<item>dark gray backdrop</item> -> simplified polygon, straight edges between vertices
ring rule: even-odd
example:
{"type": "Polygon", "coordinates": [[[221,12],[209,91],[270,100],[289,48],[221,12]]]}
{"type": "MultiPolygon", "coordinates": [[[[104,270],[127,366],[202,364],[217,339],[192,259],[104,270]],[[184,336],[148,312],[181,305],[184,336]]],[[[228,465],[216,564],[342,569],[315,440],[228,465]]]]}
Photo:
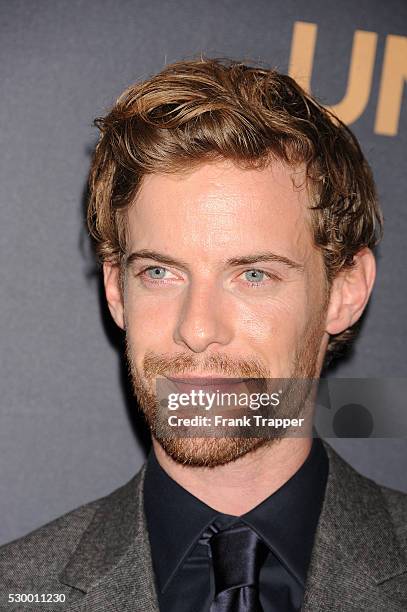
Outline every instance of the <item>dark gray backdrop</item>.
{"type": "MultiPolygon", "coordinates": [[[[263,61],[287,72],[294,24],[307,21],[319,26],[311,89],[326,104],[335,104],[343,98],[346,88],[353,37],[356,29],[378,33],[378,42],[371,93],[365,113],[352,125],[374,169],[386,221],[386,234],[380,251],[377,284],[355,353],[332,374],[341,377],[406,377],[406,303],[406,168],[407,116],[404,97],[397,135],[387,136],[373,133],[386,36],[407,36],[407,3],[401,0],[328,2],[321,0],[161,0],[2,0],[0,33],[1,57],[0,275],[1,311],[0,543],[11,540],[80,504],[107,493],[131,477],[144,458],[144,440],[124,382],[123,363],[119,357],[120,337],[110,324],[101,298],[100,283],[92,272],[91,251],[83,229],[83,200],[90,153],[97,135],[91,120],[104,112],[127,85],[161,69],[165,63],[201,53],[263,61]]],[[[342,440],[331,441],[341,454],[364,473],[388,485],[406,490],[407,443],[402,439],[342,440]]]]}

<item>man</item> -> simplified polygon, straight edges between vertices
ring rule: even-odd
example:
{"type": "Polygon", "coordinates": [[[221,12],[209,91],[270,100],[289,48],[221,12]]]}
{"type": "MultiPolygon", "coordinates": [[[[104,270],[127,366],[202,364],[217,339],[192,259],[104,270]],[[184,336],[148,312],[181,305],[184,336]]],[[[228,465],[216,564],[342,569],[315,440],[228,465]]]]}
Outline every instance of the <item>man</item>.
{"type": "MultiPolygon", "coordinates": [[[[407,495],[380,486],[356,472],[308,428],[298,435],[279,431],[272,435],[250,434],[236,420],[230,430],[195,429],[188,420],[180,432],[168,424],[169,405],[162,383],[187,394],[249,387],[249,382],[311,381],[319,378],[323,368],[353,340],[376,278],[373,248],[380,238],[382,222],[370,169],[352,132],[286,75],[232,61],[203,58],[169,65],[161,73],[126,90],[106,117],[97,121],[101,134],[91,168],[88,222],[103,269],[106,298],[114,321],[126,333],[126,353],[135,394],[151,431],[153,448],[144,467],[130,482],[108,496],[81,507],[1,549],[2,610],[44,610],[169,612],[396,611],[407,610],[407,495]]],[[[311,387],[290,395],[285,407],[297,422],[314,400],[311,387]]],[[[282,408],[274,408],[273,416],[284,416],[282,408]]]]}

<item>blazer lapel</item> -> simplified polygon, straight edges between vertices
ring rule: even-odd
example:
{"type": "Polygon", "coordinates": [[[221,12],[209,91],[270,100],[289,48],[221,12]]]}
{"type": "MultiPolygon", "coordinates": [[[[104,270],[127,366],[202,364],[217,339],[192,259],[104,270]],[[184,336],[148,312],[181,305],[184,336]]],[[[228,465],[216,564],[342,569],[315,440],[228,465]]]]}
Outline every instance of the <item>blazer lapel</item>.
{"type": "Polygon", "coordinates": [[[399,612],[407,609],[407,562],[398,544],[390,517],[380,488],[372,481],[360,475],[335,452],[328,444],[324,442],[329,458],[330,465],[325,497],[317,529],[304,595],[303,612],[313,612],[320,610],[348,612],[374,611],[399,612]]]}
{"type": "Polygon", "coordinates": [[[158,606],[149,544],[143,505],[143,487],[145,467],[131,481],[102,500],[93,519],[83,535],[75,552],[59,577],[61,582],[72,587],[78,591],[76,602],[68,609],[73,611],[112,612],[158,612],[158,606]]]}

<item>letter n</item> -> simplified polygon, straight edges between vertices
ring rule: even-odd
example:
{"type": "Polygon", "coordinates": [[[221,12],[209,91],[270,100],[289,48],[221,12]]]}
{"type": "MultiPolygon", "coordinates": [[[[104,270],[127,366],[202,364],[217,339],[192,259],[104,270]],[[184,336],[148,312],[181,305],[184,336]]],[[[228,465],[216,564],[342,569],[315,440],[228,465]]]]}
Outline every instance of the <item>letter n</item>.
{"type": "MultiPolygon", "coordinates": [[[[369,100],[371,89],[377,45],[377,33],[355,30],[349,72],[345,95],[339,103],[327,107],[345,123],[350,124],[356,121],[363,113],[369,100]]],[[[309,94],[311,91],[311,81],[317,35],[317,25],[313,23],[295,22],[289,66],[289,73],[309,94]]]]}

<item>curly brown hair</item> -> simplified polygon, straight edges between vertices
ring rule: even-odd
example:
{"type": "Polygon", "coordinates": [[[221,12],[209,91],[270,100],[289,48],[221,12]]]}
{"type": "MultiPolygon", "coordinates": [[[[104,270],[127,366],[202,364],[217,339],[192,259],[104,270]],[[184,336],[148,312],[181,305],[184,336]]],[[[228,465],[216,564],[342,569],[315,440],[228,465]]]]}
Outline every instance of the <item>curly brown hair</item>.
{"type": "MultiPolygon", "coordinates": [[[[277,158],[294,167],[303,164],[306,171],[306,183],[310,194],[312,222],[315,245],[321,250],[324,259],[328,293],[337,271],[354,265],[354,256],[362,247],[374,248],[383,236],[383,219],[371,170],[352,131],[332,113],[306,92],[290,77],[277,71],[224,58],[201,58],[169,64],[159,73],[126,89],[106,116],[94,120],[101,133],[93,158],[89,180],[88,228],[95,241],[99,262],[110,261],[122,266],[126,252],[126,211],[133,201],[144,176],[151,173],[171,173],[185,171],[204,161],[228,159],[247,167],[260,168],[277,158]]],[[[359,328],[360,319],[355,325],[329,339],[326,363],[352,344],[359,328]]]]}

